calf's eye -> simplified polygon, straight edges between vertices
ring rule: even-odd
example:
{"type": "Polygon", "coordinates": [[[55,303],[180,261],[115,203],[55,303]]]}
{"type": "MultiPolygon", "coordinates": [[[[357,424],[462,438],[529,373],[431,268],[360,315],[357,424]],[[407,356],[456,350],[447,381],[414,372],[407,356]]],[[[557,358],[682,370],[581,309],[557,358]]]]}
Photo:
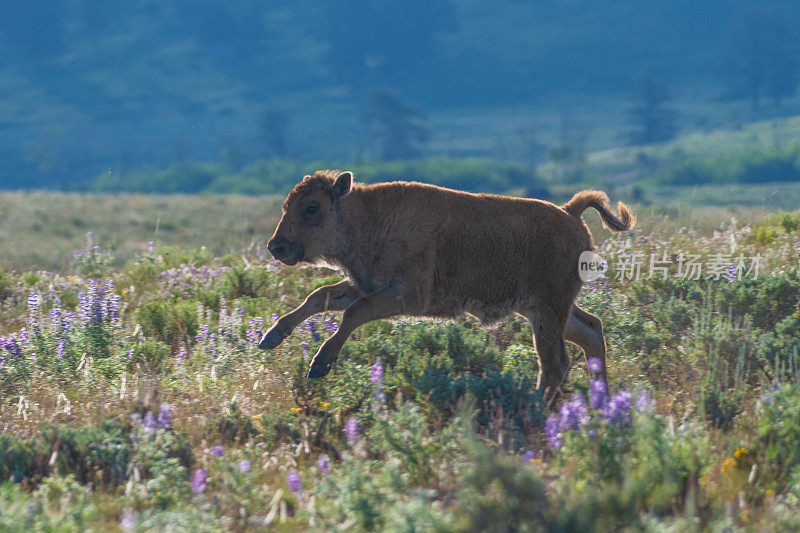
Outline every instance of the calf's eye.
{"type": "Polygon", "coordinates": [[[305,212],[306,215],[313,215],[317,214],[318,210],[318,206],[312,204],[306,207],[305,212]]]}

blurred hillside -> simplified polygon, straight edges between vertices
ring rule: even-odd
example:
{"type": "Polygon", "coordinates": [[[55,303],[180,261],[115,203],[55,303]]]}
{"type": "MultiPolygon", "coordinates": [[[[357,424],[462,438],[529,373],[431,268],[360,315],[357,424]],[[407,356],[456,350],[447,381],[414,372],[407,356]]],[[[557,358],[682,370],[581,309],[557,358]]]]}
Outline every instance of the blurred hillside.
{"type": "Polygon", "coordinates": [[[674,134],[734,127],[740,123],[800,113],[796,97],[799,34],[793,26],[799,6],[751,0],[645,3],[635,0],[507,0],[490,4],[471,0],[345,0],[341,2],[214,0],[198,3],[159,1],[85,3],[76,0],[0,1],[0,25],[0,188],[90,189],[99,175],[120,176],[123,184],[130,173],[186,161],[219,162],[236,173],[259,159],[348,162],[447,156],[503,159],[528,168],[572,158],[575,153],[657,141],[674,134]],[[390,154],[386,146],[405,148],[390,154]],[[395,135],[398,123],[406,137],[395,135]]]}

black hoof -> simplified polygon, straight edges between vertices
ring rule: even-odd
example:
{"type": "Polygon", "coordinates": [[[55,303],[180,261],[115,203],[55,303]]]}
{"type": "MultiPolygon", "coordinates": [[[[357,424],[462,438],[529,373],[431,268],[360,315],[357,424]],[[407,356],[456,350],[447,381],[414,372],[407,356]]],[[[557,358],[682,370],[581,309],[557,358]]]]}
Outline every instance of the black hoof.
{"type": "Polygon", "coordinates": [[[312,363],[306,378],[321,378],[327,375],[330,371],[332,367],[332,363],[312,363]]]}
{"type": "Polygon", "coordinates": [[[286,336],[281,333],[277,328],[273,328],[265,334],[259,343],[258,346],[259,349],[273,349],[280,345],[286,336]]]}

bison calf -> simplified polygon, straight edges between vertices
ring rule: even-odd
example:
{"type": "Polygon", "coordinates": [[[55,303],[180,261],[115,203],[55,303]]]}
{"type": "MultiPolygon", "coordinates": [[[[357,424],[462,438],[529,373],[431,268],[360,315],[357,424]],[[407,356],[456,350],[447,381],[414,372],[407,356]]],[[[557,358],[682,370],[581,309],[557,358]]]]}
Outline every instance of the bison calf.
{"type": "Polygon", "coordinates": [[[617,217],[609,209],[607,196],[599,191],[581,191],[562,207],[545,201],[456,191],[422,183],[394,182],[369,185],[353,183],[352,172],[318,171],[295,186],[284,202],[282,217],[267,247],[276,259],[290,266],[300,262],[322,264],[338,268],[347,276],[344,281],[314,290],[298,308],[280,318],[259,342],[259,349],[276,348],[303,320],[318,312],[345,310],[338,331],[323,343],[311,363],[308,378],[326,376],[348,337],[357,327],[369,321],[401,315],[452,318],[467,312],[489,323],[517,311],[531,323],[540,371],[537,384],[549,399],[555,395],[570,367],[563,340],[577,343],[588,357],[600,357],[605,378],[605,344],[600,320],[577,307],[575,301],[582,283],[578,267],[580,253],[593,249],[592,237],[580,214],[589,206],[599,211],[605,226],[615,232],[632,228],[636,219],[622,202],[617,217]]]}

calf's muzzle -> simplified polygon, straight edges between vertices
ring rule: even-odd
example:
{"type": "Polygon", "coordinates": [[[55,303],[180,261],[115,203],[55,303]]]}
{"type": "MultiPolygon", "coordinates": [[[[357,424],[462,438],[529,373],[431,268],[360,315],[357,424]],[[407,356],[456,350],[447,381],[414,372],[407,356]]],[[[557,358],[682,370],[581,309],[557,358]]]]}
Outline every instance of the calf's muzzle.
{"type": "Polygon", "coordinates": [[[267,247],[268,249],[275,259],[289,265],[293,265],[302,259],[304,254],[304,249],[302,245],[290,241],[282,237],[276,236],[269,241],[267,247]]]}

